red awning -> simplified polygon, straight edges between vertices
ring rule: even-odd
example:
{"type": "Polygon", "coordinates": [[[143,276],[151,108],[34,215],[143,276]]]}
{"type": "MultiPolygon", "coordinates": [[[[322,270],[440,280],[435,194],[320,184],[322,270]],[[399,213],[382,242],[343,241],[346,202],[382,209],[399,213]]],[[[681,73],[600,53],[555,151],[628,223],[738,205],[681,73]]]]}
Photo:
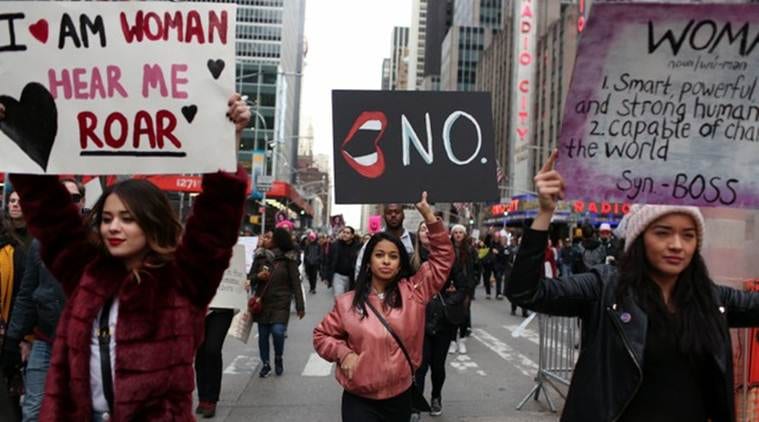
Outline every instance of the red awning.
{"type": "MultiPolygon", "coordinates": [[[[146,179],[164,191],[173,192],[200,193],[202,189],[202,176],[163,175],[145,176],[135,175],[134,178],[146,179]]],[[[267,198],[273,198],[284,199],[296,205],[313,217],[314,212],[313,209],[308,202],[304,200],[293,186],[286,182],[278,180],[275,180],[271,187],[267,192],[267,198]]],[[[252,187],[249,179],[247,192],[248,196],[252,191],[252,187]]]]}
{"type": "Polygon", "coordinates": [[[271,187],[266,194],[268,198],[277,198],[286,199],[293,203],[313,217],[314,213],[313,208],[305,201],[293,186],[286,182],[279,180],[275,180],[271,187]]]}

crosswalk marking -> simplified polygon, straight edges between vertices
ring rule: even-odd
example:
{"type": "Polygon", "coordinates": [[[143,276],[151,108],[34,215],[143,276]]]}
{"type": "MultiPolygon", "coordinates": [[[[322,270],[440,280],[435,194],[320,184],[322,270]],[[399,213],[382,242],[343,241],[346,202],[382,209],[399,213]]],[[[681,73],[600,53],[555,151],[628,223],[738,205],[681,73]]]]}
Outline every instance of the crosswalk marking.
{"type": "Polygon", "coordinates": [[[518,352],[508,345],[481,328],[477,328],[472,331],[472,336],[486,347],[514,366],[517,369],[526,376],[533,377],[538,369],[538,365],[528,357],[518,352]]]}
{"type": "Polygon", "coordinates": [[[532,342],[537,345],[539,344],[539,336],[537,332],[533,330],[525,328],[521,329],[519,325],[503,325],[503,328],[511,332],[513,337],[522,337],[532,342]]]}
{"type": "Polygon", "coordinates": [[[256,356],[238,355],[224,371],[224,374],[234,375],[245,374],[253,374],[256,368],[260,362],[260,359],[256,356]]]}
{"type": "Polygon", "coordinates": [[[306,365],[301,375],[311,377],[320,377],[329,376],[332,370],[333,364],[327,361],[322,358],[316,353],[311,353],[306,365]]]}

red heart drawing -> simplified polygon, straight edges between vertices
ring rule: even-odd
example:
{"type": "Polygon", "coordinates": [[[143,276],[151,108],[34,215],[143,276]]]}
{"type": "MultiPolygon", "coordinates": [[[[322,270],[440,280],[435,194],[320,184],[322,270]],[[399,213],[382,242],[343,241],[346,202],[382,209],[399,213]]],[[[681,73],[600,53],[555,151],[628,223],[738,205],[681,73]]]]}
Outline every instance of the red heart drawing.
{"type": "Polygon", "coordinates": [[[48,38],[48,23],[45,19],[41,19],[33,24],[29,26],[29,30],[32,35],[38,40],[43,43],[43,44],[47,42],[48,38]]]}

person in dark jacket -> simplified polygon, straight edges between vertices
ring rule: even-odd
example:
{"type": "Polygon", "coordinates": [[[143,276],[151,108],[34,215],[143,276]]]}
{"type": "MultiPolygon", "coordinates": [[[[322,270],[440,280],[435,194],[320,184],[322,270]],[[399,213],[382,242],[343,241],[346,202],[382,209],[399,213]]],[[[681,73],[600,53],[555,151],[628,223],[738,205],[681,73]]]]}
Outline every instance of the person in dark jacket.
{"type": "Polygon", "coordinates": [[[334,290],[334,296],[336,297],[352,289],[355,278],[355,265],[358,253],[362,245],[355,240],[355,232],[353,228],[349,226],[345,226],[341,231],[339,239],[333,243],[330,253],[331,257],[330,268],[328,276],[332,281],[332,285],[334,290]]]}
{"type": "Polygon", "coordinates": [[[494,268],[495,256],[492,250],[494,247],[495,240],[492,234],[488,234],[484,241],[484,245],[487,251],[481,259],[482,273],[482,278],[486,293],[486,299],[492,299],[491,286],[491,277],[494,273],[494,268]]]}
{"type": "Polygon", "coordinates": [[[259,335],[259,352],[262,364],[259,374],[261,378],[269,376],[271,372],[270,357],[270,336],[273,340],[275,355],[275,375],[282,375],[284,369],[283,360],[285,333],[290,315],[291,299],[295,296],[297,315],[300,320],[305,316],[305,307],[298,265],[298,256],[291,235],[283,228],[278,228],[273,231],[271,248],[274,256],[270,267],[263,268],[254,276],[252,288],[263,304],[261,313],[252,319],[258,323],[259,335]]]}
{"type": "MultiPolygon", "coordinates": [[[[217,172],[203,176],[201,193],[194,202],[192,213],[184,232],[165,194],[148,181],[132,179],[120,182],[106,189],[85,222],[66,189],[54,175],[11,175],[11,180],[18,191],[30,233],[39,240],[42,261],[61,284],[67,298],[56,333],[40,416],[40,421],[165,420],[192,421],[193,359],[203,336],[203,319],[231,258],[242,218],[248,174],[240,167],[236,173],[217,172]]],[[[236,139],[228,139],[231,145],[239,145],[241,132],[249,122],[250,110],[238,94],[228,101],[227,116],[236,129],[236,139]]],[[[0,106],[0,120],[4,119],[4,108],[0,106]]]]}
{"type": "Polygon", "coordinates": [[[305,271],[309,281],[310,293],[315,295],[318,273],[322,260],[322,254],[321,247],[318,242],[316,233],[310,232],[306,238],[303,250],[304,254],[304,261],[305,271]]]}
{"type": "MultiPolygon", "coordinates": [[[[33,240],[26,261],[25,270],[13,310],[4,345],[8,355],[12,355],[16,349],[20,352],[25,348],[30,351],[26,361],[24,381],[25,391],[22,407],[23,421],[34,421],[38,419],[44,393],[45,380],[49,366],[55,332],[65,301],[65,294],[60,284],[45,267],[40,256],[39,241],[33,240]],[[34,341],[30,344],[23,339],[34,333],[34,341]]],[[[65,178],[62,182],[71,195],[72,201],[80,210],[84,208],[85,200],[85,188],[79,181],[65,178]]]]}
{"type": "Polygon", "coordinates": [[[635,421],[702,421],[727,422],[735,420],[732,350],[729,328],[759,326],[759,293],[741,291],[715,284],[710,278],[700,250],[703,245],[704,221],[698,208],[673,205],[634,205],[626,218],[624,254],[618,268],[608,265],[595,266],[588,272],[557,280],[544,278],[544,253],[548,240],[548,230],[558,199],[563,198],[564,180],[553,168],[557,155],[555,151],[535,178],[541,209],[524,237],[515,265],[513,278],[507,289],[509,297],[526,307],[545,314],[580,317],[582,321],[582,344],[561,420],[566,422],[635,421]]]}
{"type": "MultiPolygon", "coordinates": [[[[465,315],[465,308],[466,293],[470,287],[466,277],[461,277],[463,264],[458,254],[446,283],[427,305],[426,310],[425,329],[422,362],[415,375],[418,388],[423,392],[427,371],[430,370],[432,383],[431,396],[431,416],[438,416],[442,414],[442,389],[446,376],[445,367],[448,348],[458,328],[448,320],[447,314],[452,318],[465,315]]],[[[422,263],[426,262],[429,252],[429,232],[426,224],[422,221],[415,237],[414,254],[411,259],[412,271],[416,272],[422,263]]],[[[420,412],[414,408],[411,419],[412,422],[420,420],[420,412]]]]}
{"type": "Polygon", "coordinates": [[[463,286],[463,297],[462,306],[463,312],[463,316],[460,321],[455,322],[456,326],[452,335],[449,353],[453,353],[457,351],[461,354],[467,354],[466,339],[469,335],[471,330],[471,298],[477,281],[476,277],[475,268],[477,253],[471,245],[465,226],[456,223],[451,229],[451,240],[454,246],[456,259],[454,266],[451,271],[450,277],[456,281],[456,285],[463,286]]]}
{"type": "MultiPolygon", "coordinates": [[[[5,336],[7,327],[19,292],[25,268],[25,256],[23,244],[9,219],[0,217],[0,343],[5,336]]],[[[21,412],[19,401],[23,390],[21,372],[21,355],[17,343],[12,347],[0,349],[0,360],[3,369],[0,381],[3,387],[0,391],[9,393],[0,398],[0,414],[11,420],[20,420],[21,412]]]]}

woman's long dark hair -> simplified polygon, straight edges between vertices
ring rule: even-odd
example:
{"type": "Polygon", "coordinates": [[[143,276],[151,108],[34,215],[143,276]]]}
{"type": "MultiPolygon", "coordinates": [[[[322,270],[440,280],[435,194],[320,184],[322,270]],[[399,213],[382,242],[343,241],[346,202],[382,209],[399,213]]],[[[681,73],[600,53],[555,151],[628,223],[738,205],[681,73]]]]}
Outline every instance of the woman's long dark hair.
{"type": "Polygon", "coordinates": [[[94,229],[95,235],[93,239],[94,243],[104,251],[103,240],[99,232],[106,200],[112,194],[116,195],[135,219],[139,226],[145,234],[150,251],[145,261],[146,266],[160,266],[172,259],[182,233],[182,226],[172,208],[165,193],[148,181],[140,179],[130,179],[106,188],[92,209],[87,219],[87,223],[94,229]]]}
{"type": "Polygon", "coordinates": [[[286,229],[279,227],[281,228],[275,228],[272,235],[272,239],[273,247],[279,249],[282,253],[286,253],[296,248],[293,241],[292,236],[286,229]]]}
{"type": "Polygon", "coordinates": [[[385,297],[383,303],[383,307],[398,308],[402,307],[402,300],[398,286],[398,283],[404,278],[408,277],[412,274],[409,255],[401,241],[395,236],[387,232],[379,232],[372,236],[367,243],[361,264],[359,273],[356,279],[355,293],[352,306],[356,312],[360,313],[362,320],[367,314],[366,303],[371,290],[372,278],[370,264],[372,255],[376,246],[380,241],[384,240],[394,243],[398,250],[400,261],[400,266],[399,271],[387,287],[385,291],[385,297]]]}
{"type": "Polygon", "coordinates": [[[714,354],[721,348],[724,341],[721,326],[721,317],[713,289],[713,284],[703,259],[698,249],[694,254],[690,263],[680,275],[673,292],[672,300],[676,309],[674,316],[667,308],[658,285],[648,276],[653,270],[646,257],[643,234],[634,241],[620,263],[620,275],[616,301],[620,302],[628,292],[633,292],[638,302],[653,321],[674,323],[679,337],[677,342],[680,351],[686,354],[714,354]]]}

